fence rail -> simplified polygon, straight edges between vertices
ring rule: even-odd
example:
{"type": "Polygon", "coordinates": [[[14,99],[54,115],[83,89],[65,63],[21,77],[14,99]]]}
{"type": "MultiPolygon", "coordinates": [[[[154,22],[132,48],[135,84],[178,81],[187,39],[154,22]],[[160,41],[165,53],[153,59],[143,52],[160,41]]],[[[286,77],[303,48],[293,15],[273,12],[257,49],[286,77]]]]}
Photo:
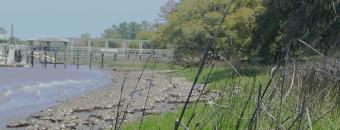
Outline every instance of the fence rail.
{"type": "Polygon", "coordinates": [[[87,65],[91,68],[95,66],[105,67],[113,63],[126,62],[143,62],[150,56],[157,59],[160,62],[166,62],[170,61],[172,57],[171,53],[167,50],[155,49],[149,49],[137,48],[139,49],[131,48],[114,48],[86,47],[78,47],[68,46],[64,48],[60,47],[58,48],[48,47],[34,47],[26,45],[14,45],[2,44],[0,47],[0,64],[24,64],[33,66],[36,64],[41,64],[46,67],[48,65],[53,63],[56,68],[56,64],[64,64],[64,68],[70,65],[77,65],[78,68],[80,64],[81,65],[87,65]]]}

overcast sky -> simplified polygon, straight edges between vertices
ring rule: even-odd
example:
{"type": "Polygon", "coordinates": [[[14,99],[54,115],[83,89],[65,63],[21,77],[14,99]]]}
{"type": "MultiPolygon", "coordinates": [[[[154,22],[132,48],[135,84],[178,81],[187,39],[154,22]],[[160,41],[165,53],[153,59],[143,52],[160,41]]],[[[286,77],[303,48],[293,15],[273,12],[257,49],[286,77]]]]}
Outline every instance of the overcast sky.
{"type": "Polygon", "coordinates": [[[151,22],[158,17],[160,11],[160,7],[165,4],[167,0],[0,0],[0,27],[4,27],[9,33],[11,24],[14,24],[15,36],[24,39],[42,36],[53,36],[72,37],[79,36],[83,33],[87,32],[96,37],[100,36],[104,29],[109,27],[113,24],[117,24],[124,21],[134,21],[139,22],[146,20],[151,22]]]}

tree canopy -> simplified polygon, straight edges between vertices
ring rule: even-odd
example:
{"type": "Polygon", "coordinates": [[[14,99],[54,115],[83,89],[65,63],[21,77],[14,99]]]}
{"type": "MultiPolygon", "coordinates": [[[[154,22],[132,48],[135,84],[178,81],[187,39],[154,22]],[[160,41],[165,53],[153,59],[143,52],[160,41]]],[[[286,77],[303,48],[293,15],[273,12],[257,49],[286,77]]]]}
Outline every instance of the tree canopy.
{"type": "Polygon", "coordinates": [[[212,53],[228,58],[241,59],[250,59],[254,57],[258,57],[268,63],[275,62],[278,57],[282,55],[288,44],[295,55],[303,51],[304,46],[297,42],[297,38],[303,40],[327,55],[333,54],[334,50],[339,47],[340,29],[339,13],[340,13],[340,0],[311,0],[307,1],[303,0],[182,0],[178,2],[174,0],[169,0],[160,10],[160,21],[153,24],[145,21],[141,23],[131,22],[123,22],[118,25],[114,25],[103,32],[102,37],[110,39],[131,39],[150,40],[153,47],[158,48],[165,48],[169,45],[173,45],[177,46],[176,55],[183,58],[199,56],[207,43],[212,37],[224,13],[227,13],[225,20],[222,24],[221,32],[217,36],[217,42],[212,53]]]}
{"type": "MultiPolygon", "coordinates": [[[[139,32],[143,31],[144,26],[146,26],[147,25],[140,24],[136,22],[124,22],[117,25],[111,25],[113,26],[107,29],[103,32],[102,37],[109,39],[120,39],[118,38],[127,39],[136,39],[139,32]]],[[[142,23],[146,24],[145,22],[142,23]]]]}
{"type": "Polygon", "coordinates": [[[266,7],[266,11],[258,17],[256,28],[253,37],[254,50],[267,59],[272,59],[270,58],[280,54],[289,42],[293,42],[292,47],[295,51],[300,50],[301,46],[295,39],[301,39],[326,54],[331,54],[339,45],[340,28],[340,23],[338,14],[340,13],[340,2],[331,0],[311,0],[307,1],[301,0],[270,0],[262,3],[266,7]]]}
{"type": "Polygon", "coordinates": [[[165,17],[166,23],[159,26],[153,39],[162,44],[173,44],[178,46],[178,52],[184,56],[190,54],[199,55],[217,28],[218,23],[224,14],[224,10],[228,7],[226,18],[222,25],[222,31],[218,34],[216,46],[214,51],[228,58],[243,59],[248,59],[252,57],[261,57],[267,62],[275,62],[276,58],[282,54],[289,44],[295,53],[300,52],[302,46],[297,41],[297,39],[302,39],[316,48],[323,51],[324,54],[331,54],[339,46],[340,26],[339,16],[340,10],[340,1],[326,0],[312,0],[308,1],[302,0],[181,0],[171,12],[165,17]]]}
{"type": "Polygon", "coordinates": [[[234,55],[239,56],[245,56],[248,52],[251,41],[251,36],[255,23],[256,15],[265,9],[258,0],[237,0],[234,2],[223,0],[182,0],[177,5],[175,9],[166,17],[167,23],[161,26],[157,31],[160,31],[159,38],[161,42],[165,43],[178,45],[182,50],[183,56],[187,55],[187,53],[198,54],[202,51],[206,44],[212,36],[217,27],[218,24],[221,19],[228,4],[232,4],[227,11],[228,15],[222,26],[222,30],[220,34],[219,33],[215,51],[222,52],[223,55],[230,57],[234,55]]]}

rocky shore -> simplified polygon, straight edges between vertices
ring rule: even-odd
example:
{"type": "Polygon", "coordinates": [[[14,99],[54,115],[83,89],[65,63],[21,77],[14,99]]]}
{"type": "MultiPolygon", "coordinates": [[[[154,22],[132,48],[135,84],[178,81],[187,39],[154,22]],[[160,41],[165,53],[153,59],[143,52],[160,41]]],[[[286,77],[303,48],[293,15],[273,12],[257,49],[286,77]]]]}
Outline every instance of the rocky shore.
{"type": "MultiPolygon", "coordinates": [[[[114,122],[118,104],[120,94],[120,90],[123,83],[125,71],[111,71],[112,78],[112,84],[104,87],[99,88],[93,91],[65,101],[57,101],[58,105],[49,108],[33,114],[26,119],[21,121],[16,121],[7,125],[8,128],[19,129],[37,130],[52,129],[107,129],[112,127],[112,123],[114,122]]],[[[126,122],[130,121],[137,120],[141,117],[147,95],[149,85],[151,80],[150,94],[146,108],[146,114],[157,114],[167,112],[182,106],[190,90],[191,84],[182,78],[177,77],[167,76],[166,71],[153,72],[155,73],[145,71],[139,83],[131,104],[127,112],[126,122]]],[[[132,94],[131,92],[136,85],[139,76],[141,72],[139,71],[129,71],[127,77],[122,97],[122,107],[121,111],[125,109],[126,105],[132,94]]],[[[219,94],[217,93],[210,93],[202,96],[200,100],[211,100],[219,94]]],[[[197,85],[192,97],[191,101],[197,100],[198,92],[202,89],[203,85],[197,85]]]]}

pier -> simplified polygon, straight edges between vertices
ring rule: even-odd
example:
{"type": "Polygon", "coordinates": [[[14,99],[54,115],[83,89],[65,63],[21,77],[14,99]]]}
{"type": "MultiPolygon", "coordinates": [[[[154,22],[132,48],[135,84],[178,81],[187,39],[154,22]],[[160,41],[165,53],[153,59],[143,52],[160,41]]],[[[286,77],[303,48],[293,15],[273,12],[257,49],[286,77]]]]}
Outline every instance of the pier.
{"type": "Polygon", "coordinates": [[[172,52],[168,50],[160,49],[152,49],[145,47],[148,40],[136,40],[114,39],[100,39],[76,40],[72,39],[70,40],[59,37],[42,37],[38,38],[34,38],[20,42],[22,43],[20,44],[0,43],[0,66],[23,66],[30,67],[34,66],[38,64],[44,67],[49,65],[58,66],[55,64],[63,64],[65,68],[69,65],[87,65],[91,68],[94,66],[105,67],[107,63],[120,62],[141,62],[145,61],[149,57],[157,60],[161,62],[166,62],[170,61],[173,56],[172,52]],[[138,42],[138,47],[130,48],[132,42],[135,46],[138,42]],[[100,45],[93,45],[94,42],[104,43],[100,45]],[[79,44],[87,46],[79,46],[79,44]]]}

